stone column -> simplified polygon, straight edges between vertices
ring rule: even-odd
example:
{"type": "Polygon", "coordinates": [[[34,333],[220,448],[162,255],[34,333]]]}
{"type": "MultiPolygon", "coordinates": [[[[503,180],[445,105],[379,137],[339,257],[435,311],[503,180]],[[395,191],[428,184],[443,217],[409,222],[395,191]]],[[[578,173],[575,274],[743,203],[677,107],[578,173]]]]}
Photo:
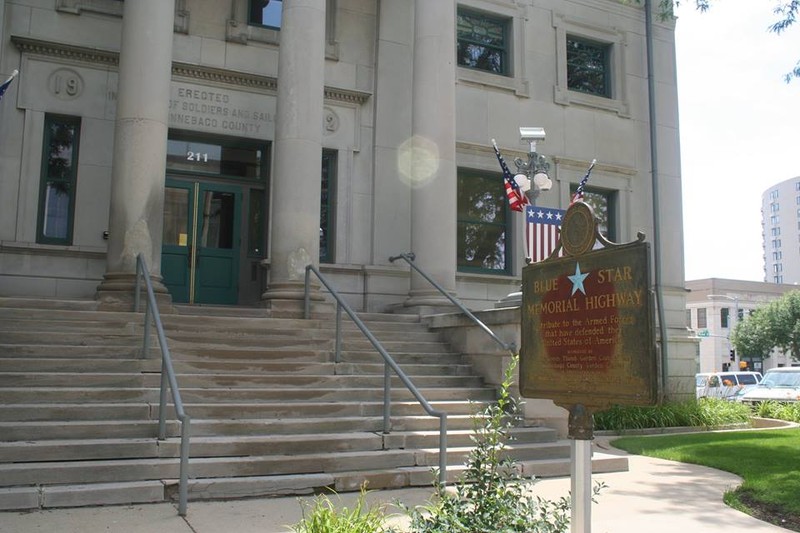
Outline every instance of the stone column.
{"type": "Polygon", "coordinates": [[[281,305],[277,302],[289,300],[288,307],[295,307],[302,299],[306,264],[319,265],[321,171],[325,46],[325,0],[284,0],[280,36],[273,177],[272,182],[271,260],[269,285],[262,297],[273,309],[281,305]]]}
{"type": "Polygon", "coordinates": [[[133,297],[136,269],[136,256],[142,252],[161,297],[168,301],[168,293],[160,281],[165,173],[175,0],[137,0],[124,3],[113,155],[108,249],[106,272],[96,294],[102,307],[129,307],[133,297]]]}
{"type": "MultiPolygon", "coordinates": [[[[446,290],[455,294],[457,192],[455,155],[456,127],[455,114],[456,6],[453,0],[416,0],[413,66],[413,109],[412,113],[413,153],[411,173],[414,177],[411,201],[411,249],[416,255],[415,263],[446,290]]],[[[450,305],[448,300],[437,291],[422,277],[412,272],[411,287],[406,306],[431,306],[450,305]]]]}

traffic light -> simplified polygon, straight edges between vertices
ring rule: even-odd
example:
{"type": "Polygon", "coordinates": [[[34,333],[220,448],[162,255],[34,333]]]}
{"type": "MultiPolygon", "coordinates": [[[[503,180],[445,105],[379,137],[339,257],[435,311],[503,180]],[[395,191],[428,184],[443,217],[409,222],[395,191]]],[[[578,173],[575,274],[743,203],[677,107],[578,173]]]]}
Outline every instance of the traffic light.
{"type": "Polygon", "coordinates": [[[730,355],[729,357],[731,362],[735,361],[735,350],[733,349],[730,350],[730,355]]]}

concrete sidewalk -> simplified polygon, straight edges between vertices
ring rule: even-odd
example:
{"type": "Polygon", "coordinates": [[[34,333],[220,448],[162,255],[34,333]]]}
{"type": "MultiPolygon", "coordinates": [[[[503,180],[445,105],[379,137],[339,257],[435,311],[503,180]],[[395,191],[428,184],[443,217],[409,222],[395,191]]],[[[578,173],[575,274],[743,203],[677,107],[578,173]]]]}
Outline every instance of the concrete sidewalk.
{"type": "MultiPolygon", "coordinates": [[[[722,501],[722,493],[740,483],[738,476],[704,467],[630,455],[628,472],[593,475],[593,480],[604,482],[607,486],[597,499],[598,503],[592,507],[592,533],[717,533],[721,531],[757,533],[788,531],[783,528],[767,524],[727,507],[722,501]]],[[[134,533],[215,533],[230,531],[237,533],[277,533],[290,531],[288,526],[300,521],[302,509],[297,497],[211,502],[190,502],[186,519],[177,516],[176,507],[169,504],[142,505],[0,513],[0,533],[54,532],[69,533],[129,532],[134,533]]],[[[406,489],[390,491],[376,491],[370,494],[369,501],[393,503],[398,500],[410,505],[424,503],[431,493],[430,489],[406,489]]],[[[535,485],[534,492],[548,499],[555,499],[568,494],[570,483],[568,478],[542,480],[535,485]]],[[[351,508],[358,494],[341,495],[341,503],[351,508]]],[[[605,448],[604,440],[595,442],[604,452],[623,453],[605,448]]],[[[403,517],[394,517],[393,523],[404,523],[403,517]]]]}

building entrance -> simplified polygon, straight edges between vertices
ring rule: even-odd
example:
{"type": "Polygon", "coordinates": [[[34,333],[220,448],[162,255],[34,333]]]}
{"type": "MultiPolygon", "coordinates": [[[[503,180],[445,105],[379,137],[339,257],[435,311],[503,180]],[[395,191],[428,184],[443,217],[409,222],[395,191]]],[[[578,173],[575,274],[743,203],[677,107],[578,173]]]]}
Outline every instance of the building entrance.
{"type": "Polygon", "coordinates": [[[164,284],[169,290],[174,301],[178,303],[207,304],[236,304],[238,300],[240,243],[240,227],[242,203],[242,191],[240,186],[182,179],[167,178],[165,193],[163,243],[161,269],[164,284]]]}

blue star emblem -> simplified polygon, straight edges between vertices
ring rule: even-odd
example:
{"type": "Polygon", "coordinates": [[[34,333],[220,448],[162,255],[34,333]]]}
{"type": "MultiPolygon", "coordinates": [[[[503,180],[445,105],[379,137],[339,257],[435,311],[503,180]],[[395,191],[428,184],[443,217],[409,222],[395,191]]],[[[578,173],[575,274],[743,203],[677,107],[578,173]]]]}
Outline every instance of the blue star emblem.
{"type": "Polygon", "coordinates": [[[572,291],[571,295],[575,295],[576,292],[579,291],[586,295],[585,289],[583,284],[585,279],[588,275],[588,273],[582,273],[580,269],[579,263],[576,263],[576,267],[575,274],[567,277],[573,283],[572,291]]]}

